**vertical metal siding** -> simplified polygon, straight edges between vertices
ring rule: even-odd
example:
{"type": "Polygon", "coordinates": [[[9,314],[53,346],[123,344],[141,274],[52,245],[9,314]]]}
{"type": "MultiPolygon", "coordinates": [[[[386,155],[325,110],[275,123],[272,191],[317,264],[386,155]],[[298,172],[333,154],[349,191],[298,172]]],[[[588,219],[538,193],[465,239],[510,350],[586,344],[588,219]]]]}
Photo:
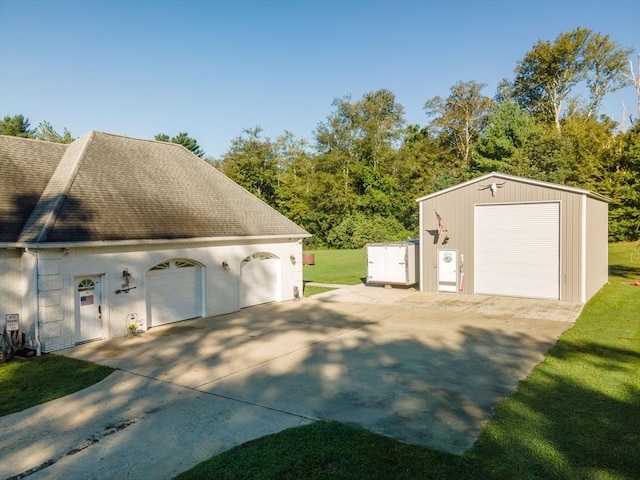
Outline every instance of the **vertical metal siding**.
{"type": "Polygon", "coordinates": [[[586,227],[586,246],[587,250],[586,261],[586,302],[608,281],[608,203],[591,198],[587,198],[586,227]]]}
{"type": "MultiPolygon", "coordinates": [[[[421,201],[421,247],[423,274],[423,283],[421,287],[426,291],[437,291],[437,272],[433,266],[437,261],[437,249],[442,247],[442,237],[437,245],[433,245],[433,237],[428,231],[438,230],[434,208],[444,219],[450,239],[444,247],[457,250],[460,254],[464,254],[465,282],[465,293],[472,293],[475,287],[473,283],[474,272],[473,243],[474,220],[473,213],[475,204],[486,204],[543,201],[560,201],[560,300],[575,302],[580,301],[581,218],[581,208],[580,194],[543,186],[533,185],[512,180],[508,180],[503,188],[498,189],[494,198],[489,189],[481,190],[481,185],[486,186],[493,182],[502,183],[503,179],[491,177],[484,181],[471,184],[425,200],[421,201]]],[[[606,231],[606,215],[602,215],[607,203],[589,198],[589,211],[587,216],[589,237],[592,231],[606,231]]],[[[600,251],[598,258],[593,258],[588,239],[587,248],[587,262],[591,271],[603,262],[602,247],[592,247],[600,251]]],[[[593,284],[588,279],[587,298],[603,275],[596,276],[599,280],[593,284]]]]}

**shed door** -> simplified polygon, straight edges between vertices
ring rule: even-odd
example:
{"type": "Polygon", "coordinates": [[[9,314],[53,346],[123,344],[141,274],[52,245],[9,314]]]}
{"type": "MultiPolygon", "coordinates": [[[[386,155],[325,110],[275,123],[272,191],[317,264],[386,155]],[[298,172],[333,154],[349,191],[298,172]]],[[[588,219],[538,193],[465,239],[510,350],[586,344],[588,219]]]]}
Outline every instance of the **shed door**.
{"type": "Polygon", "coordinates": [[[201,267],[193,262],[186,260],[171,260],[154,266],[146,274],[147,282],[146,286],[147,290],[148,310],[150,317],[150,326],[157,326],[178,321],[202,316],[202,280],[201,267]]]}
{"type": "Polygon", "coordinates": [[[408,266],[407,245],[371,245],[367,246],[367,260],[368,264],[367,277],[367,282],[376,283],[390,283],[407,284],[409,280],[407,272],[408,266]]]}
{"type": "Polygon", "coordinates": [[[260,252],[246,258],[241,263],[240,294],[240,307],[242,308],[278,300],[278,293],[280,289],[278,272],[280,268],[280,260],[272,254],[260,252]]]}
{"type": "Polygon", "coordinates": [[[476,294],[484,294],[553,299],[559,299],[560,213],[560,203],[545,203],[490,205],[475,205],[474,230],[474,274],[476,294]]]}

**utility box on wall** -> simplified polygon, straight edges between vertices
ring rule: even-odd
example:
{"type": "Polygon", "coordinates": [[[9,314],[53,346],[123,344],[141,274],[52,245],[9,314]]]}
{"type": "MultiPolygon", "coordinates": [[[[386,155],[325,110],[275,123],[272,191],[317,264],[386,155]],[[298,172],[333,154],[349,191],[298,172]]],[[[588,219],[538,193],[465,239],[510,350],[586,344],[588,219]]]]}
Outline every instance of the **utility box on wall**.
{"type": "Polygon", "coordinates": [[[417,283],[419,278],[419,255],[418,240],[412,241],[366,244],[367,268],[367,275],[366,282],[372,284],[397,285],[412,285],[417,283]]]}

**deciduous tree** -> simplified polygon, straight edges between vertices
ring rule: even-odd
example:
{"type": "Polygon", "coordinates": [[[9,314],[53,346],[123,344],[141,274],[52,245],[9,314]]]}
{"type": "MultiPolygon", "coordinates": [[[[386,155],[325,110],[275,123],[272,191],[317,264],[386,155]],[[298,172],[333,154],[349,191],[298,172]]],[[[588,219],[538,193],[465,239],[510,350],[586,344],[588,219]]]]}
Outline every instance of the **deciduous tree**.
{"type": "Polygon", "coordinates": [[[482,90],[487,85],[474,81],[458,82],[451,87],[449,96],[444,99],[439,96],[434,97],[425,102],[424,109],[427,117],[431,118],[430,125],[446,142],[456,154],[458,161],[457,168],[463,170],[468,167],[472,145],[479,135],[494,104],[493,100],[483,95],[482,90]]]}

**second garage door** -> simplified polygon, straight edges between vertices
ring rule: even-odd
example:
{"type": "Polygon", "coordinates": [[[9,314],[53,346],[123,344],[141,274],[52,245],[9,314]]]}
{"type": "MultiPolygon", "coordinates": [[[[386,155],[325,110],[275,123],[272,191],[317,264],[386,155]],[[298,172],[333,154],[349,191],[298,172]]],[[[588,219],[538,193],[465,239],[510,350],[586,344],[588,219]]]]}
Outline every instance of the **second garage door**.
{"type": "Polygon", "coordinates": [[[475,206],[474,221],[474,267],[475,293],[480,294],[512,296],[551,299],[559,299],[559,271],[560,207],[558,202],[550,203],[530,203],[475,206]]]}
{"type": "Polygon", "coordinates": [[[278,300],[278,293],[280,289],[279,278],[280,260],[273,254],[260,252],[250,256],[244,259],[241,263],[240,296],[240,307],[242,308],[278,300]]]}
{"type": "Polygon", "coordinates": [[[201,267],[193,262],[186,260],[171,260],[154,266],[146,273],[147,285],[148,313],[150,317],[150,326],[157,326],[173,322],[202,316],[202,280],[201,267]]]}

